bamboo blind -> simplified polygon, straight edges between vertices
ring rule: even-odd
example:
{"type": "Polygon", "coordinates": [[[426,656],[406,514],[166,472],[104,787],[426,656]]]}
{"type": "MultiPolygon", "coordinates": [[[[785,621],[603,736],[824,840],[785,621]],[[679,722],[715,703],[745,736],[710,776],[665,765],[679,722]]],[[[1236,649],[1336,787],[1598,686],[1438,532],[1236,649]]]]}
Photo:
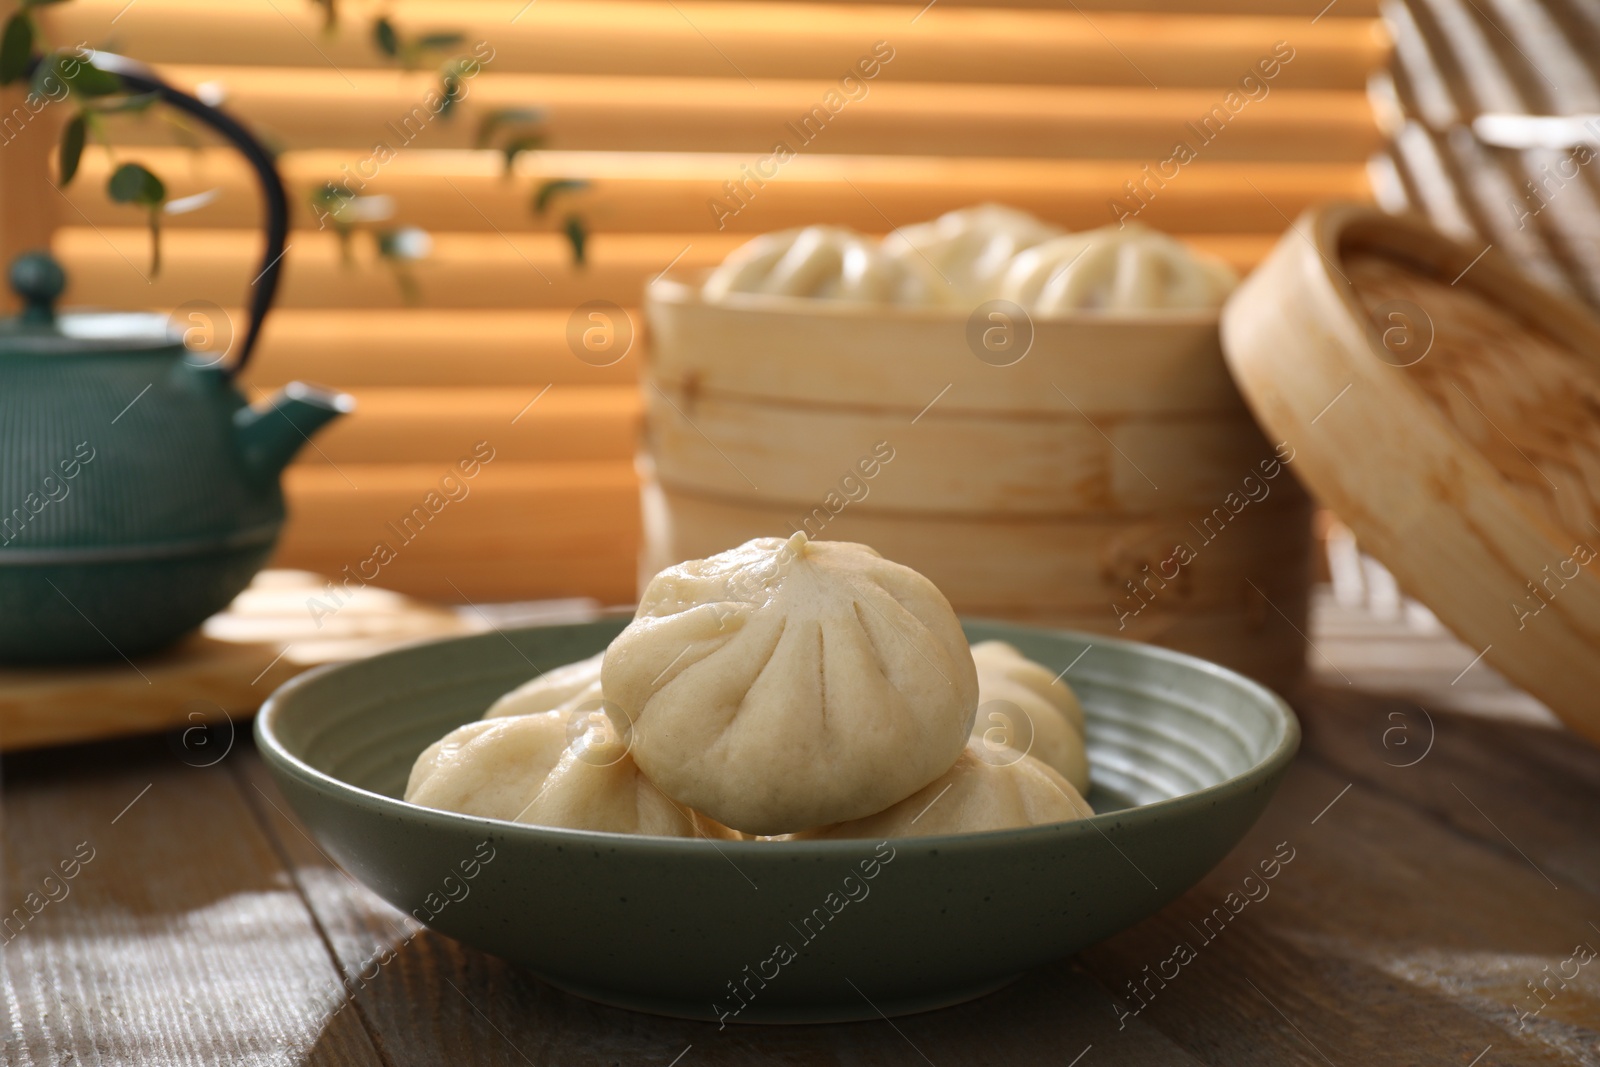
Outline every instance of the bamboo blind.
{"type": "Polygon", "coordinates": [[[1512,257],[1539,283],[1600,308],[1600,180],[1595,162],[1600,153],[1600,8],[1588,0],[1547,0],[1479,5],[1471,0],[1390,0],[1384,8],[1396,42],[1393,70],[1374,79],[1374,95],[1381,124],[1392,140],[1373,165],[1375,191],[1385,209],[1422,211],[1442,230],[1469,242],[1491,244],[1512,257]],[[1573,128],[1543,144],[1517,143],[1515,128],[1507,143],[1495,143],[1493,127],[1480,131],[1480,123],[1494,118],[1570,116],[1573,128]]]}
{"type": "MultiPolygon", "coordinates": [[[[568,349],[568,321],[578,303],[601,299],[634,309],[645,281],[664,270],[710,265],[753,233],[817,221],[878,233],[984,199],[1012,204],[1074,229],[1110,223],[1113,197],[1135,207],[1126,183],[1143,183],[1141,218],[1248,269],[1303,206],[1324,196],[1366,197],[1366,160],[1382,143],[1365,91],[1388,51],[1372,0],[1196,0],[890,4],[659,0],[457,2],[397,0],[384,6],[404,34],[454,29],[494,50],[455,116],[399,133],[437,77],[388,65],[366,38],[372,6],[343,2],[339,33],[324,35],[319,10],[302,0],[74,0],[44,10],[55,42],[89,41],[152,63],[179,85],[221,87],[227,106],[276,142],[297,215],[281,295],[251,371],[251,387],[269,388],[298,377],[350,389],[361,408],[309,447],[285,479],[293,515],[276,562],[331,573],[367,558],[377,540],[482,439],[496,450],[492,464],[383,570],[382,585],[449,601],[587,595],[613,602],[632,600],[639,527],[634,457],[641,408],[636,383],[642,344],[614,366],[591,367],[568,349]],[[352,267],[307,206],[309,190],[369,156],[378,141],[396,149],[361,192],[394,197],[397,221],[429,230],[434,250],[414,271],[418,303],[403,305],[395,279],[360,245],[352,267]],[[792,129],[880,41],[893,51],[863,98],[851,100],[719,229],[709,204],[792,129]],[[499,153],[472,148],[473,131],[486,108],[534,105],[547,110],[548,146],[503,176],[499,153]],[[527,208],[532,185],[554,175],[590,180],[572,201],[594,228],[587,267],[573,270],[562,238],[527,208]],[[1282,41],[1294,50],[1267,88],[1203,140],[1197,128],[1282,41]],[[1199,141],[1196,159],[1163,184],[1145,178],[1182,140],[1199,141]]],[[[166,219],[163,272],[147,280],[148,239],[137,213],[104,198],[109,157],[94,149],[65,195],[47,186],[48,143],[0,154],[0,192],[15,215],[19,188],[30,190],[22,219],[0,219],[9,234],[46,233],[71,275],[70,301],[110,307],[169,308],[199,300],[235,310],[259,255],[254,196],[245,170],[224,148],[175,144],[169,127],[152,119],[118,119],[116,159],[139,159],[168,179],[171,197],[220,190],[206,208],[166,219]]]]}

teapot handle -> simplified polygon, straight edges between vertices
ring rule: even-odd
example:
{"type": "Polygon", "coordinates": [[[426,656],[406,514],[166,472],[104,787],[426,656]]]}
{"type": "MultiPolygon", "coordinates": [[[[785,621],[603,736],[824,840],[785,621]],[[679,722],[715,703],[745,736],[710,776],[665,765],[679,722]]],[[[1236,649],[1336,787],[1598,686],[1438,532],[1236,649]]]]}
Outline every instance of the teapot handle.
{"type": "Polygon", "coordinates": [[[248,326],[236,359],[226,373],[231,380],[244,369],[258,340],[260,329],[276,294],[289,227],[287,194],[271,153],[240,123],[226,113],[166,83],[150,67],[126,57],[96,50],[88,60],[95,67],[119,77],[125,87],[135,92],[156,94],[161,102],[204,123],[230,142],[249,162],[258,180],[266,214],[265,245],[261,267],[251,285],[248,326]]]}

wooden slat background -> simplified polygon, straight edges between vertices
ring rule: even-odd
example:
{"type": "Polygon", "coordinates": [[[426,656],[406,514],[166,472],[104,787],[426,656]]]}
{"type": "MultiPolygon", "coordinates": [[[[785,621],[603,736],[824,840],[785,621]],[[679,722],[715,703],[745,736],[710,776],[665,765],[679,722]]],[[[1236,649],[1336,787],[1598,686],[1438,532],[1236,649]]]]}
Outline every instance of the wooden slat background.
{"type": "MultiPolygon", "coordinates": [[[[331,573],[357,561],[480,439],[497,452],[471,491],[383,572],[387,586],[457,601],[586,595],[617,603],[633,599],[639,527],[633,456],[641,414],[636,383],[645,337],[615,366],[589,367],[568,350],[567,322],[577,304],[600,299],[636,310],[645,281],[664,270],[708,267],[753,233],[823,221],[877,233],[985,199],[1009,203],[1076,230],[1112,221],[1111,203],[1284,40],[1296,51],[1263,98],[1250,103],[1140,215],[1247,270],[1299,209],[1320,198],[1368,196],[1367,158],[1384,144],[1365,89],[1390,47],[1371,0],[1139,0],[1135,3],[827,3],[651,0],[455,2],[403,0],[382,5],[405,35],[450,28],[494,50],[456,113],[402,146],[393,129],[437,82],[434,74],[387,66],[366,38],[374,3],[341,2],[339,32],[325,35],[312,3],[80,0],[45,12],[53,41],[99,43],[153,63],[180,85],[208,85],[279,147],[296,214],[279,306],[248,379],[255,390],[302,378],[353,390],[363,407],[308,448],[286,480],[294,513],[276,562],[331,573]],[[398,281],[359,241],[351,264],[306,206],[309,191],[368,156],[378,139],[399,149],[362,191],[394,197],[397,221],[429,230],[434,251],[412,270],[419,303],[404,307],[398,281]],[[771,148],[879,40],[895,50],[879,75],[720,230],[707,202],[771,148]],[[490,107],[544,106],[549,150],[522,158],[508,177],[496,152],[471,149],[476,120],[490,107]],[[594,227],[588,267],[574,271],[553,222],[527,210],[534,184],[551,176],[587,178],[592,187],[568,200],[594,227]]],[[[115,119],[116,160],[139,158],[168,179],[173,197],[218,189],[208,207],[166,219],[164,271],[147,279],[148,241],[136,211],[108,202],[102,190],[113,160],[95,148],[64,195],[45,190],[36,203],[54,224],[53,247],[72,274],[71,300],[110,307],[210,306],[238,331],[241,288],[256,270],[258,210],[246,171],[224,148],[178,144],[169,125],[150,117],[115,119]]]]}

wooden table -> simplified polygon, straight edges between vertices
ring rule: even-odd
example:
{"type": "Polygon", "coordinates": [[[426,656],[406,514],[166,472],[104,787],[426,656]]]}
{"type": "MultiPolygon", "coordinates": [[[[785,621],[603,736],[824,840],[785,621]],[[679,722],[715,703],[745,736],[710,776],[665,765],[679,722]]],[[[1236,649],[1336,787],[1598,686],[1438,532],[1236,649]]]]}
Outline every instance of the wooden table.
{"type": "Polygon", "coordinates": [[[970,1005],[918,1016],[837,1026],[729,1028],[631,1014],[564,995],[496,959],[420,929],[336,869],[288,812],[240,725],[229,748],[228,730],[19,753],[4,759],[6,905],[39,910],[4,938],[0,1007],[6,1064],[680,1064],[994,1064],[1441,1065],[1600,1064],[1600,962],[1574,963],[1600,946],[1600,753],[1578,741],[1415,611],[1395,603],[1391,620],[1321,597],[1311,638],[1315,680],[1295,700],[1307,733],[1303,752],[1263,821],[1203,884],[1140,926],[970,1005]],[[1207,944],[1195,928],[1282,841],[1295,852],[1269,891],[1207,944]],[[1119,1028],[1119,1009],[1136,1007],[1125,989],[1159,967],[1181,940],[1199,954],[1119,1028]]]}

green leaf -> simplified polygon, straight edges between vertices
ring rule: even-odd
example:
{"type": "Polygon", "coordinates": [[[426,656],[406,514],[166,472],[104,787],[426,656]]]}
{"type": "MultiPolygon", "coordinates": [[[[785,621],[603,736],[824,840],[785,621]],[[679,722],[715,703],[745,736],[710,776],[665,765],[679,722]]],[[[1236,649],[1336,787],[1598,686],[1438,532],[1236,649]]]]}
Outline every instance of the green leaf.
{"type": "Polygon", "coordinates": [[[159,207],[165,199],[166,193],[164,183],[152,172],[141,164],[130,162],[119,166],[108,179],[107,188],[108,195],[114,202],[141,205],[153,210],[159,207]]]}
{"type": "Polygon", "coordinates": [[[545,138],[541,135],[531,135],[510,140],[501,148],[505,158],[504,173],[508,175],[512,173],[516,157],[522,152],[537,150],[545,144],[545,138]]]}
{"type": "Polygon", "coordinates": [[[152,172],[140,164],[131,162],[120,165],[107,181],[108,196],[115,202],[146,207],[151,238],[151,254],[150,273],[152,278],[159,274],[162,262],[161,249],[161,208],[166,196],[165,184],[152,172]]]}
{"type": "Polygon", "coordinates": [[[64,187],[70,183],[77,172],[87,137],[87,123],[84,113],[80,111],[72,117],[64,128],[59,148],[60,185],[64,187]]]}
{"type": "MultiPolygon", "coordinates": [[[[309,200],[320,229],[326,223],[331,222],[336,233],[341,234],[341,242],[352,228],[352,220],[347,217],[344,209],[352,197],[330,180],[311,192],[309,200]]],[[[341,251],[347,254],[343,258],[348,259],[349,248],[347,242],[341,251]]]]}
{"type": "Polygon", "coordinates": [[[109,149],[110,142],[105,129],[105,123],[96,111],[86,108],[78,112],[84,117],[88,137],[98,141],[109,149]]]}
{"type": "Polygon", "coordinates": [[[574,213],[566,216],[563,222],[563,231],[570,245],[575,268],[583,268],[586,262],[585,255],[589,233],[585,221],[581,216],[574,213]]]}
{"type": "Polygon", "coordinates": [[[50,53],[41,57],[34,69],[29,81],[30,93],[55,99],[60,92],[59,85],[63,80],[57,68],[58,53],[50,53]],[[59,83],[55,88],[47,84],[53,77],[59,83]]]}
{"type": "Polygon", "coordinates": [[[31,18],[24,11],[18,11],[9,18],[0,37],[0,85],[11,84],[22,75],[33,53],[34,31],[31,18]]]}
{"type": "Polygon", "coordinates": [[[391,58],[397,57],[400,52],[400,43],[398,34],[392,22],[385,16],[380,16],[373,21],[372,28],[373,39],[376,46],[382,53],[391,58]]]}
{"type": "Polygon", "coordinates": [[[158,275],[162,265],[161,246],[160,209],[153,206],[149,211],[148,216],[151,239],[151,254],[150,273],[152,278],[158,275]]]}
{"type": "Polygon", "coordinates": [[[65,79],[72,89],[91,97],[113,95],[125,92],[121,80],[117,75],[100,69],[87,62],[78,61],[76,72],[71,78],[65,79]]]}
{"type": "Polygon", "coordinates": [[[433,247],[432,236],[414,225],[377,231],[375,235],[379,255],[386,260],[408,262],[425,259],[430,255],[433,247]]]}
{"type": "Polygon", "coordinates": [[[394,274],[401,295],[402,303],[407,306],[418,306],[421,302],[421,292],[414,276],[404,261],[390,259],[386,260],[394,274]]]}
{"type": "Polygon", "coordinates": [[[421,49],[446,49],[455,47],[465,42],[465,36],[460,33],[436,33],[424,35],[414,43],[421,49]]]}
{"type": "Polygon", "coordinates": [[[421,293],[409,265],[427,257],[432,251],[432,237],[425,231],[416,227],[402,227],[395,229],[379,230],[374,235],[379,256],[393,270],[404,304],[409,305],[419,304],[421,293]]]}
{"type": "Polygon", "coordinates": [[[338,18],[337,6],[335,0],[311,0],[314,6],[322,8],[324,13],[322,32],[329,35],[336,29],[338,18]]]}
{"type": "Polygon", "coordinates": [[[488,148],[496,132],[503,127],[517,125],[532,125],[542,122],[546,116],[539,109],[523,108],[504,108],[488,111],[480,121],[475,138],[475,147],[479,149],[488,148]]]}
{"type": "Polygon", "coordinates": [[[462,82],[460,76],[452,71],[448,64],[441,74],[440,94],[442,99],[438,114],[440,118],[448,120],[452,116],[457,105],[462,96],[462,82]]]}
{"type": "Polygon", "coordinates": [[[310,196],[310,200],[313,205],[320,206],[325,210],[331,210],[330,206],[343,201],[345,196],[334,182],[328,181],[321,186],[313,190],[310,196]]]}
{"type": "Polygon", "coordinates": [[[544,215],[553,199],[559,195],[580,191],[587,188],[589,184],[586,180],[561,178],[548,180],[538,185],[533,202],[533,209],[537,215],[544,215]]]}

